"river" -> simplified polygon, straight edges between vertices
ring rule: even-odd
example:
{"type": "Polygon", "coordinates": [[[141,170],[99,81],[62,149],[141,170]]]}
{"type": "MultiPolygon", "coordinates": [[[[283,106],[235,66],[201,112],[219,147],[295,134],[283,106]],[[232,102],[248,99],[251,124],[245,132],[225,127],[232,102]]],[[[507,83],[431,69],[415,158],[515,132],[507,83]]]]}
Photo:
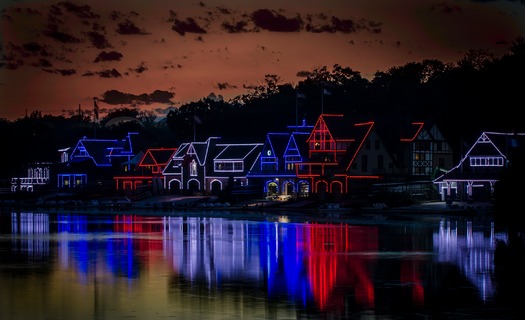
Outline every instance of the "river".
{"type": "Polygon", "coordinates": [[[307,319],[514,319],[523,314],[525,262],[522,237],[497,226],[489,217],[443,215],[403,218],[379,214],[330,220],[300,215],[245,213],[241,216],[222,211],[182,212],[119,212],[109,213],[65,211],[4,211],[0,215],[0,319],[307,319]]]}

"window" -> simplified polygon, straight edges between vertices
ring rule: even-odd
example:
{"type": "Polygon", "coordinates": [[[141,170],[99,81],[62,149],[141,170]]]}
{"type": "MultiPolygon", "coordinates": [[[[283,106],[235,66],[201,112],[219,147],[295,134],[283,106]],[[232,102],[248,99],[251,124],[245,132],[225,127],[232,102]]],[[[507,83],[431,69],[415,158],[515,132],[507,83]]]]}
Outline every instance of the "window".
{"type": "Polygon", "coordinates": [[[83,146],[79,146],[78,151],[79,151],[79,155],[82,156],[88,156],[88,154],[86,150],[83,146]]]}
{"type": "Polygon", "coordinates": [[[362,159],[361,167],[361,171],[363,172],[367,172],[368,168],[368,160],[367,155],[362,155],[361,159],[362,159]]]}
{"type": "Polygon", "coordinates": [[[377,162],[377,168],[380,169],[384,169],[384,156],[382,155],[378,155],[377,162]]]}
{"type": "Polygon", "coordinates": [[[445,166],[445,159],[443,158],[439,158],[438,160],[438,164],[439,168],[444,168],[445,166]]]}
{"type": "Polygon", "coordinates": [[[242,172],[243,170],[243,162],[241,161],[217,161],[214,163],[214,167],[215,171],[222,172],[242,172]]]}
{"type": "Polygon", "coordinates": [[[367,139],[365,142],[365,148],[366,150],[370,150],[371,146],[371,144],[370,140],[367,139]]]}
{"type": "Polygon", "coordinates": [[[380,141],[381,140],[377,139],[375,141],[375,150],[380,150],[380,141]]]}
{"type": "Polygon", "coordinates": [[[503,157],[470,157],[470,166],[476,167],[477,166],[502,166],[504,165],[504,161],[503,157]]]}
{"type": "Polygon", "coordinates": [[[417,141],[415,144],[415,150],[426,151],[430,151],[431,148],[429,147],[431,146],[430,141],[424,140],[420,140],[422,141],[417,141]]]}
{"type": "Polygon", "coordinates": [[[195,160],[196,159],[193,159],[190,164],[190,176],[197,176],[197,164],[195,160]]]}
{"type": "Polygon", "coordinates": [[[182,163],[182,159],[175,159],[177,160],[173,160],[172,164],[174,168],[176,168],[181,167],[182,163]]]}

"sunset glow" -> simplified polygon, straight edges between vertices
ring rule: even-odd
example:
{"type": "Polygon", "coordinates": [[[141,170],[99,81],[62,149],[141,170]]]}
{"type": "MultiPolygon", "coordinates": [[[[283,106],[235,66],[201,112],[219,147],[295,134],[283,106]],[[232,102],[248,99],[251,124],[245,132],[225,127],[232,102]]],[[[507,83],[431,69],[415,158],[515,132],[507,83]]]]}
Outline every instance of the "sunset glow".
{"type": "Polygon", "coordinates": [[[70,116],[80,108],[87,114],[92,114],[94,96],[98,98],[102,116],[113,108],[130,107],[154,111],[161,117],[171,109],[212,95],[227,100],[250,91],[250,87],[262,85],[266,74],[278,75],[283,83],[296,84],[316,68],[338,64],[360,72],[363,77],[371,79],[375,73],[410,62],[432,59],[455,63],[470,49],[485,49],[498,56],[505,53],[513,40],[525,33],[525,6],[517,1],[460,1],[442,2],[411,0],[400,3],[395,1],[299,0],[285,1],[248,1],[218,0],[173,2],[165,0],[129,1],[76,0],[70,1],[3,1],[0,7],[0,118],[17,119],[37,109],[45,114],[70,116]]]}

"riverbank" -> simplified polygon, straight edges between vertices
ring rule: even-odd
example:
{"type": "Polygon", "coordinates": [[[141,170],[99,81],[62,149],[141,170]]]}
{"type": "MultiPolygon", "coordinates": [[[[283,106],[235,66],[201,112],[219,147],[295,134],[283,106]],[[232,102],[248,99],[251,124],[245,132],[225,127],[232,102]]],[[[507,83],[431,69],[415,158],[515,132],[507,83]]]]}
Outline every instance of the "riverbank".
{"type": "Polygon", "coordinates": [[[492,214],[493,207],[491,203],[478,203],[456,202],[449,204],[445,202],[423,202],[400,206],[390,207],[382,203],[375,203],[367,205],[350,205],[342,203],[314,201],[310,199],[281,201],[261,199],[254,199],[242,201],[235,203],[221,202],[217,197],[209,196],[182,196],[178,195],[152,196],[136,201],[132,201],[125,197],[103,197],[83,200],[72,197],[68,194],[56,194],[52,196],[22,199],[1,199],[0,204],[2,208],[15,209],[37,209],[83,211],[88,210],[93,210],[105,212],[124,211],[138,211],[142,212],[153,211],[224,211],[237,212],[248,211],[252,212],[297,213],[338,216],[361,214],[421,214],[488,215],[492,214]]]}

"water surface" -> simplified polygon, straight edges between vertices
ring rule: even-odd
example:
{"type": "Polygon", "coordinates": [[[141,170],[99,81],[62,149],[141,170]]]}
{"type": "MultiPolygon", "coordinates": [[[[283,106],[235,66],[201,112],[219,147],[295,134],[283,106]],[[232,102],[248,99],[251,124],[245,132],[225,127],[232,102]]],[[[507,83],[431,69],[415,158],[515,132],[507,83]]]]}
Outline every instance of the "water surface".
{"type": "Polygon", "coordinates": [[[0,218],[0,319],[304,319],[373,318],[390,319],[413,318],[512,319],[521,313],[516,302],[524,294],[509,296],[513,280],[522,281],[523,266],[512,265],[516,253],[510,253],[509,233],[497,229],[491,220],[460,217],[402,220],[385,217],[333,222],[295,221],[293,217],[275,215],[264,219],[234,219],[227,216],[186,215],[174,213],[153,215],[115,213],[111,214],[63,212],[2,212],[0,218]],[[498,251],[506,259],[497,259],[498,251]]]}

